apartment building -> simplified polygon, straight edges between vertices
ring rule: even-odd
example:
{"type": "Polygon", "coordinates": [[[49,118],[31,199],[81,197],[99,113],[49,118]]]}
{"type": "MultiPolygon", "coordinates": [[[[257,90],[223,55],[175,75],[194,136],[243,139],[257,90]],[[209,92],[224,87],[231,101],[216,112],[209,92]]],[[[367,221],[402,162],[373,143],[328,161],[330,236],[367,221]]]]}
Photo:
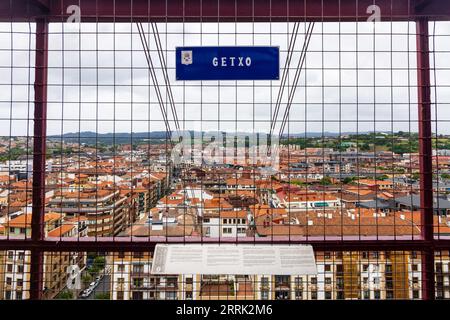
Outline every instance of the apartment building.
{"type": "Polygon", "coordinates": [[[368,251],[364,252],[316,252],[316,260],[318,272],[316,276],[260,275],[256,276],[258,299],[303,300],[361,299],[421,299],[421,293],[420,287],[421,281],[421,273],[420,254],[416,252],[389,252],[368,251]]]}
{"type": "MultiPolygon", "coordinates": [[[[0,263],[2,270],[0,270],[0,282],[3,284],[0,287],[0,299],[11,300],[29,299],[30,294],[30,263],[31,257],[29,251],[21,250],[9,250],[0,252],[0,263]]],[[[70,275],[69,272],[71,267],[76,266],[80,271],[86,266],[86,257],[85,253],[79,252],[60,252],[56,253],[46,252],[44,255],[44,273],[43,290],[45,299],[51,299],[58,295],[66,286],[70,275]]],[[[46,213],[44,220],[44,229],[46,237],[70,237],[77,236],[79,231],[77,223],[69,222],[65,223],[63,215],[56,213],[46,213]]],[[[5,234],[10,236],[25,237],[31,237],[31,214],[24,214],[10,220],[5,225],[5,234]]]]}
{"type": "MultiPolygon", "coordinates": [[[[116,253],[110,256],[113,269],[111,286],[112,298],[119,300],[147,299],[220,300],[321,300],[344,299],[369,299],[373,300],[392,299],[421,299],[421,261],[420,252],[411,251],[407,252],[401,251],[365,251],[361,252],[316,252],[316,260],[318,272],[316,276],[296,275],[203,275],[199,274],[181,275],[152,275],[150,271],[152,262],[151,253],[116,253]]],[[[440,254],[436,263],[437,285],[437,298],[449,298],[450,261],[448,253],[440,254]]]]}
{"type": "Polygon", "coordinates": [[[290,190],[281,190],[275,194],[273,196],[274,203],[278,206],[291,209],[302,210],[322,208],[337,208],[341,206],[341,202],[334,194],[323,192],[318,192],[311,190],[294,189],[290,190]]]}
{"type": "Polygon", "coordinates": [[[450,299],[450,253],[447,249],[442,251],[435,251],[435,270],[436,292],[436,299],[450,299]]]}
{"type": "Polygon", "coordinates": [[[136,207],[131,203],[125,193],[117,189],[84,189],[83,191],[75,192],[56,191],[54,195],[49,201],[46,210],[65,214],[68,217],[72,217],[83,216],[87,218],[88,236],[110,236],[117,235],[126,229],[130,221],[130,216],[133,216],[136,207]]]}
{"type": "MultiPolygon", "coordinates": [[[[183,279],[180,275],[157,276],[150,273],[151,269],[151,254],[147,252],[141,252],[127,253],[119,252],[111,255],[108,259],[112,265],[111,286],[111,296],[113,300],[173,300],[184,299],[180,285],[183,279]]],[[[185,283],[184,289],[189,282],[185,283]]]]}

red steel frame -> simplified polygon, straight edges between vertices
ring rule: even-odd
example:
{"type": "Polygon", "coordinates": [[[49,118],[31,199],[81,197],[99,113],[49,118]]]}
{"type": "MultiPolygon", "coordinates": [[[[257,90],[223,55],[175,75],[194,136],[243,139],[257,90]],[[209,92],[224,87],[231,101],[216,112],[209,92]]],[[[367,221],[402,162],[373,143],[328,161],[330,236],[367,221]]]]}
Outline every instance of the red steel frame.
{"type": "MultiPolygon", "coordinates": [[[[23,240],[9,239],[0,239],[0,250],[31,250],[31,275],[30,296],[33,300],[42,298],[43,264],[43,251],[138,251],[153,250],[158,241],[146,239],[124,238],[117,240],[110,238],[56,239],[44,239],[44,216],[46,133],[48,34],[48,23],[53,22],[61,22],[67,20],[66,8],[70,5],[79,5],[82,12],[82,21],[118,22],[123,21],[165,21],[169,22],[182,21],[312,21],[367,21],[366,8],[374,3],[379,6],[383,15],[391,21],[416,21],[417,32],[417,54],[420,175],[422,238],[417,240],[325,240],[283,241],[272,240],[252,241],[239,241],[239,243],[309,243],[317,250],[341,251],[384,250],[415,250],[422,251],[422,299],[432,300],[435,296],[434,273],[434,250],[450,249],[450,240],[434,239],[433,234],[432,150],[429,48],[428,20],[450,20],[450,4],[445,1],[433,0],[282,0],[257,0],[236,0],[135,0],[131,1],[109,0],[0,0],[0,21],[36,21],[35,100],[34,129],[32,238],[23,240]]],[[[172,239],[172,243],[187,243],[206,242],[206,240],[182,239],[172,239]]]]}

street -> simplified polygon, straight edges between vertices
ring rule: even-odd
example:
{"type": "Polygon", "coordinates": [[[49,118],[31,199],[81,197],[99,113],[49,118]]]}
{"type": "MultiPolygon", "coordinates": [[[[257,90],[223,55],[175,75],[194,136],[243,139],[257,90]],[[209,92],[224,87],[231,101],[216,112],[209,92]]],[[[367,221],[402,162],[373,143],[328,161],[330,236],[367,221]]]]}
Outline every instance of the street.
{"type": "Polygon", "coordinates": [[[110,291],[110,282],[111,276],[109,275],[105,275],[100,281],[98,285],[89,296],[86,300],[95,300],[96,295],[98,294],[109,293],[110,291]]]}

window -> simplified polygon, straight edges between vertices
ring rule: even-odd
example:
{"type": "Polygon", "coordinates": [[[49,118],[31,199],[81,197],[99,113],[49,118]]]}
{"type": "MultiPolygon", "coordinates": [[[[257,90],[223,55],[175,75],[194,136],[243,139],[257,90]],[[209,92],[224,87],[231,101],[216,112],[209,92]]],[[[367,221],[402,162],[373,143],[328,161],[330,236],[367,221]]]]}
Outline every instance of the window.
{"type": "Polygon", "coordinates": [[[12,283],[12,278],[8,277],[6,279],[6,283],[7,285],[11,285],[12,283]]]}
{"type": "Polygon", "coordinates": [[[117,291],[117,300],[124,300],[124,291],[117,291]]]}
{"type": "Polygon", "coordinates": [[[142,265],[133,265],[133,273],[143,273],[144,271],[144,266],[142,265]]]}
{"type": "Polygon", "coordinates": [[[374,290],[374,299],[378,300],[381,299],[381,291],[379,290],[374,290]]]}
{"type": "Polygon", "coordinates": [[[134,278],[133,281],[133,286],[137,288],[139,288],[143,286],[143,278],[134,278]]]}
{"type": "Polygon", "coordinates": [[[143,292],[137,291],[133,291],[132,294],[132,299],[135,300],[143,300],[143,292]]]}
{"type": "Polygon", "coordinates": [[[269,291],[267,290],[261,290],[261,299],[264,300],[268,300],[269,298],[269,291]]]}
{"type": "Polygon", "coordinates": [[[119,264],[117,268],[118,268],[118,272],[125,272],[125,265],[123,264],[119,264]]]}
{"type": "Polygon", "coordinates": [[[370,299],[370,290],[364,290],[363,293],[363,299],[370,299]]]}
{"type": "Polygon", "coordinates": [[[166,294],[166,299],[169,300],[177,300],[177,292],[173,291],[168,291],[166,294]]]}
{"type": "Polygon", "coordinates": [[[344,279],[342,277],[338,277],[337,279],[336,277],[336,288],[339,289],[343,289],[344,287],[344,279]]]}
{"type": "Polygon", "coordinates": [[[316,285],[317,283],[317,278],[315,277],[311,277],[310,282],[312,285],[316,285]]]}
{"type": "Polygon", "coordinates": [[[269,278],[267,277],[261,277],[261,286],[264,287],[268,286],[269,284],[269,278]]]}
{"type": "Polygon", "coordinates": [[[330,272],[331,270],[331,265],[327,264],[324,266],[325,273],[326,272],[330,272]]]}
{"type": "Polygon", "coordinates": [[[332,298],[332,292],[330,291],[325,291],[325,299],[327,300],[331,300],[332,298]]]}
{"type": "Polygon", "coordinates": [[[315,291],[311,291],[311,300],[317,300],[318,296],[317,295],[317,291],[313,290],[315,291]]]}
{"type": "Polygon", "coordinates": [[[223,228],[223,234],[232,234],[232,228],[223,228]]]}
{"type": "Polygon", "coordinates": [[[332,278],[330,277],[326,277],[325,280],[325,284],[327,285],[331,285],[332,283],[332,278]]]}
{"type": "Polygon", "coordinates": [[[418,270],[418,264],[412,264],[412,271],[417,272],[418,270]]]}
{"type": "Polygon", "coordinates": [[[413,299],[418,299],[420,298],[420,294],[419,290],[413,290],[413,299]]]}
{"type": "Polygon", "coordinates": [[[302,300],[303,298],[303,291],[301,290],[295,290],[295,299],[298,300],[302,300]]]}

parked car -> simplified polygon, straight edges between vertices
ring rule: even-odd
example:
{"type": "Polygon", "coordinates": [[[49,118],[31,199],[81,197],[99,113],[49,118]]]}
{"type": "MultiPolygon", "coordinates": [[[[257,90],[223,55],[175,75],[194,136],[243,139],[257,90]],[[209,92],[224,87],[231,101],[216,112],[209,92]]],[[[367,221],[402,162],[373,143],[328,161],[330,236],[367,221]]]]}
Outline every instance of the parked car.
{"type": "Polygon", "coordinates": [[[91,294],[93,290],[90,288],[83,290],[80,295],[80,297],[85,298],[86,298],[91,294]]]}

